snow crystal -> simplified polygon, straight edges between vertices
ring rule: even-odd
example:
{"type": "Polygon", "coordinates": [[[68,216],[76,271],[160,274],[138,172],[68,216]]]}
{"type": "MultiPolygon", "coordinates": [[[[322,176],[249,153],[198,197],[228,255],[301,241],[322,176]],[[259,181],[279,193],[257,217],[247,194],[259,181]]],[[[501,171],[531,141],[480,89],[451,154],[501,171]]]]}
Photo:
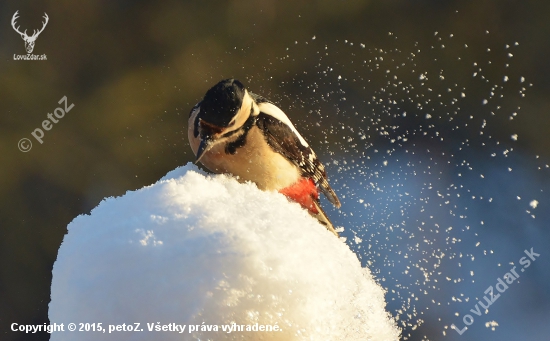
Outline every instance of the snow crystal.
{"type": "Polygon", "coordinates": [[[492,332],[493,330],[494,332],[499,325],[496,321],[488,321],[490,322],[486,322],[485,325],[486,328],[491,328],[492,332]]]}
{"type": "Polygon", "coordinates": [[[88,215],[79,216],[70,224],[54,265],[49,318],[52,323],[85,322],[102,322],[103,326],[140,323],[141,332],[56,332],[51,335],[51,340],[207,340],[398,340],[400,332],[393,319],[385,309],[384,290],[376,282],[367,268],[362,268],[357,258],[344,243],[329,232],[299,206],[277,193],[260,191],[252,183],[241,184],[229,177],[221,175],[203,175],[194,165],[190,164],[171,172],[157,183],[117,198],[107,198],[88,215]],[[175,323],[180,325],[217,326],[221,331],[196,331],[190,334],[188,327],[183,334],[173,331],[148,331],[148,323],[153,325],[175,323]],[[240,325],[276,325],[283,331],[273,332],[235,331],[230,333],[222,332],[221,327],[233,323],[240,325]]]}

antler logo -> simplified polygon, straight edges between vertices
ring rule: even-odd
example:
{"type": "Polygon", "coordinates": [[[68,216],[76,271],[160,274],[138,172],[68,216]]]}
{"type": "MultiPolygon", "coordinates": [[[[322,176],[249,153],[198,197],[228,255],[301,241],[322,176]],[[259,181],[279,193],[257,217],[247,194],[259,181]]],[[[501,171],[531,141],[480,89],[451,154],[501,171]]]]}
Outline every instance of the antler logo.
{"type": "Polygon", "coordinates": [[[28,36],[26,33],[26,29],[23,33],[19,29],[20,25],[16,27],[16,21],[18,18],[18,11],[16,11],[12,18],[12,26],[15,31],[20,34],[25,43],[25,46],[27,53],[31,54],[33,51],[35,44],[35,42],[39,34],[43,31],[47,24],[49,20],[49,18],[45,12],[43,17],[45,20],[41,29],[39,30],[34,30],[32,36],[28,36]]]}

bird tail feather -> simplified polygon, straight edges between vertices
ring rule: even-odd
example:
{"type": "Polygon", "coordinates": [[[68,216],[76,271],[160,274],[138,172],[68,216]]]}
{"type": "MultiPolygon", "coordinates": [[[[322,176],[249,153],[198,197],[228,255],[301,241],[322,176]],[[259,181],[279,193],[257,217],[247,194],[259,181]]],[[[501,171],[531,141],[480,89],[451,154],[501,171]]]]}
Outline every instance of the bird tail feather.
{"type": "Polygon", "coordinates": [[[318,201],[314,201],[314,205],[317,210],[318,213],[313,213],[309,211],[312,216],[313,216],[323,225],[331,232],[337,237],[339,237],[338,233],[334,227],[334,226],[324,211],[321,207],[318,201]]]}

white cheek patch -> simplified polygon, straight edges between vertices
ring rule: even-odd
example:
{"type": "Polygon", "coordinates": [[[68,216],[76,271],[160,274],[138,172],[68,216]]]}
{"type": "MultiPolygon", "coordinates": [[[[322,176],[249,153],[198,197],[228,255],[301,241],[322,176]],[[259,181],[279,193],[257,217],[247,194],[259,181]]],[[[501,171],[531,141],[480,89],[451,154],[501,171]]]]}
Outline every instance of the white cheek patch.
{"type": "Polygon", "coordinates": [[[254,103],[252,98],[250,96],[246,90],[243,99],[242,106],[234,117],[235,121],[234,125],[228,128],[221,133],[226,134],[229,132],[240,129],[244,125],[246,121],[250,116],[254,103]]]}
{"type": "Polygon", "coordinates": [[[192,112],[188,121],[188,139],[193,152],[196,156],[200,142],[200,138],[199,136],[195,137],[194,132],[194,127],[196,118],[200,110],[197,106],[192,112]]]}

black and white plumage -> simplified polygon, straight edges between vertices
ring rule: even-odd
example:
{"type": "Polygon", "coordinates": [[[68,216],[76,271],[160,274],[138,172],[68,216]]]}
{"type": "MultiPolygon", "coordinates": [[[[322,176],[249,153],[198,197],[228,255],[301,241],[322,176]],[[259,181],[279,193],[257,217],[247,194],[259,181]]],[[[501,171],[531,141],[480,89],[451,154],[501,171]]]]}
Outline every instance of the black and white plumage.
{"type": "Polygon", "coordinates": [[[207,91],[202,101],[193,107],[189,116],[188,137],[193,151],[200,162],[212,172],[233,174],[241,181],[253,181],[261,190],[277,190],[298,202],[330,230],[336,234],[332,225],[320,207],[317,186],[335,207],[340,207],[340,201],[328,182],[325,170],[314,152],[281,109],[268,100],[258,95],[248,92],[242,83],[234,79],[225,79],[207,91]]]}

